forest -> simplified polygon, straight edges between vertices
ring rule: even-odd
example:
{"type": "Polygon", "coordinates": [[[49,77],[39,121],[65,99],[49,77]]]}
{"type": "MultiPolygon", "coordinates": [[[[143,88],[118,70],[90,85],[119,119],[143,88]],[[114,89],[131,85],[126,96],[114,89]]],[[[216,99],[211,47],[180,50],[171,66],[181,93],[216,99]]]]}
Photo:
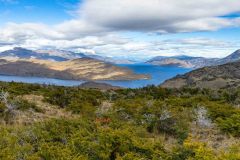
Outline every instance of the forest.
{"type": "Polygon", "coordinates": [[[167,89],[156,86],[149,86],[137,89],[118,89],[114,90],[82,89],[78,87],[60,87],[48,85],[29,84],[9,82],[0,82],[0,159],[7,160],[103,160],[204,160],[240,160],[240,88],[232,88],[215,90],[195,88],[167,89]]]}

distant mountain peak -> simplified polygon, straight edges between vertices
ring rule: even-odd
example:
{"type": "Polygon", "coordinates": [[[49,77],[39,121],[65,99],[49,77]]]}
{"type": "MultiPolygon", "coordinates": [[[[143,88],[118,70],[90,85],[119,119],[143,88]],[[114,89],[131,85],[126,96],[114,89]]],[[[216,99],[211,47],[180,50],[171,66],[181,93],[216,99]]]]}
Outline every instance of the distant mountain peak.
{"type": "Polygon", "coordinates": [[[13,50],[27,50],[27,49],[20,47],[14,47],[13,50]]]}
{"type": "Polygon", "coordinates": [[[224,58],[226,59],[230,59],[228,58],[235,59],[240,59],[240,49],[237,50],[228,56],[224,58]]]}
{"type": "Polygon", "coordinates": [[[14,47],[14,48],[10,50],[6,50],[9,51],[22,52],[22,51],[27,52],[25,51],[30,52],[34,52],[32,50],[20,47],[14,47]]]}
{"type": "Polygon", "coordinates": [[[48,60],[62,61],[67,60],[66,58],[59,56],[53,56],[47,53],[42,53],[38,52],[28,49],[20,47],[16,47],[11,50],[8,50],[0,53],[0,56],[1,58],[6,57],[14,57],[20,59],[29,59],[34,58],[48,60]]]}

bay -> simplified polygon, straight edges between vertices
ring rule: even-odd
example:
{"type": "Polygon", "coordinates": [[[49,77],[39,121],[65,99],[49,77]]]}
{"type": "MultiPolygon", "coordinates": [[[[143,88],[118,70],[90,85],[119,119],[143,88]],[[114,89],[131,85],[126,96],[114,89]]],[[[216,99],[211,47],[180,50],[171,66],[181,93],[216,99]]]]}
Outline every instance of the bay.
{"type": "MultiPolygon", "coordinates": [[[[149,85],[158,85],[165,81],[166,80],[175,76],[179,74],[183,74],[187,72],[191,71],[191,69],[182,68],[178,67],[162,66],[158,66],[147,64],[122,64],[117,66],[126,67],[132,70],[136,73],[143,74],[147,74],[151,76],[151,79],[135,80],[128,81],[130,80],[112,81],[108,80],[104,81],[95,81],[97,82],[110,84],[114,86],[118,86],[126,88],[138,88],[143,87],[149,85]]],[[[13,81],[16,82],[31,83],[44,84],[48,84],[60,86],[77,86],[85,82],[83,81],[67,80],[63,80],[51,78],[34,77],[30,77],[12,76],[0,75],[0,81],[4,81],[9,82],[13,81]]]]}

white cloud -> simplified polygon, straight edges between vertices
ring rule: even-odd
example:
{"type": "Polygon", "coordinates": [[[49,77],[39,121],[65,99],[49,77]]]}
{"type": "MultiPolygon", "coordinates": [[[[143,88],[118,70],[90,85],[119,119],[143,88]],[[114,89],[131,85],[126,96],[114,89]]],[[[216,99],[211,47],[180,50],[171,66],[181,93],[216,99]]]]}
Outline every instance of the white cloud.
{"type": "Polygon", "coordinates": [[[215,30],[224,27],[234,25],[234,21],[227,19],[217,17],[235,12],[240,11],[240,1],[212,0],[151,0],[88,0],[80,7],[79,13],[82,19],[86,20],[90,23],[99,26],[115,30],[149,31],[164,32],[182,32],[205,30],[215,30]]]}
{"type": "Polygon", "coordinates": [[[27,40],[32,39],[36,39],[44,37],[44,38],[53,39],[59,39],[64,37],[64,35],[63,34],[52,29],[46,25],[42,24],[32,23],[25,23],[21,24],[11,23],[7,23],[6,26],[0,29],[0,41],[10,42],[18,44],[24,43],[27,40]]]}
{"type": "Polygon", "coordinates": [[[238,18],[230,19],[218,17],[228,14],[240,11],[240,1],[234,0],[235,1],[217,0],[196,0],[192,1],[186,0],[110,0],[86,0],[80,7],[77,18],[60,23],[53,26],[49,26],[42,24],[27,23],[19,24],[11,23],[1,30],[0,35],[1,35],[13,38],[21,37],[21,40],[38,36],[50,39],[76,39],[85,36],[105,35],[110,32],[123,31],[139,31],[148,32],[171,33],[182,32],[205,31],[213,31],[222,28],[240,25],[240,19],[238,18]]]}
{"type": "Polygon", "coordinates": [[[201,46],[199,45],[208,46],[221,47],[232,44],[229,42],[222,41],[214,39],[205,38],[199,37],[195,38],[189,38],[176,40],[175,44],[176,43],[178,43],[186,45],[197,45],[201,46]]]}
{"type": "Polygon", "coordinates": [[[53,29],[65,35],[64,39],[71,39],[78,38],[83,36],[94,35],[101,35],[108,31],[106,28],[100,26],[94,25],[83,20],[70,20],[65,22],[64,22],[60,24],[56,25],[52,28],[55,28],[53,29]]]}
{"type": "Polygon", "coordinates": [[[88,49],[86,48],[91,48],[94,46],[102,45],[105,43],[98,37],[84,37],[86,38],[81,38],[73,40],[54,40],[44,39],[26,40],[27,41],[23,44],[25,45],[21,45],[22,47],[31,48],[58,48],[71,50],[79,48],[83,48],[88,49]]]}
{"type": "Polygon", "coordinates": [[[203,18],[201,19],[191,20],[180,22],[175,23],[168,27],[169,28],[165,31],[174,32],[186,32],[203,31],[214,31],[222,28],[229,27],[237,25],[239,25],[240,23],[237,22],[236,19],[232,20],[231,19],[217,18],[203,18]]]}
{"type": "MultiPolygon", "coordinates": [[[[185,54],[199,56],[206,56],[211,57],[218,56],[222,56],[228,54],[229,50],[237,48],[234,44],[213,39],[201,37],[197,37],[185,39],[173,40],[160,40],[156,42],[150,42],[141,37],[135,38],[121,36],[124,31],[151,33],[174,33],[183,32],[206,31],[212,31],[227,27],[238,27],[240,24],[240,18],[232,18],[232,19],[220,17],[228,14],[240,11],[240,0],[234,0],[230,1],[222,0],[85,0],[83,4],[79,7],[76,18],[51,26],[39,23],[24,23],[20,24],[12,23],[8,23],[0,28],[0,50],[8,48],[12,46],[19,46],[36,49],[43,48],[53,48],[64,49],[82,52],[103,54],[107,56],[126,57],[144,59],[154,56],[161,55],[168,55],[185,54]]],[[[9,0],[0,0],[0,2],[6,2],[9,0]]]]}

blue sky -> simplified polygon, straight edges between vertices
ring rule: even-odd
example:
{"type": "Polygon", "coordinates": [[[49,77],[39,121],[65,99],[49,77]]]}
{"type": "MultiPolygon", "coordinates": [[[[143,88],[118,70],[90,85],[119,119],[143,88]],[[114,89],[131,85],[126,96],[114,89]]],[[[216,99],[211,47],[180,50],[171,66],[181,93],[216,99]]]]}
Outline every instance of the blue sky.
{"type": "Polygon", "coordinates": [[[45,0],[0,0],[0,51],[12,48],[17,46],[24,47],[31,49],[61,49],[92,54],[98,54],[111,57],[141,60],[147,59],[156,56],[167,56],[184,54],[193,56],[216,57],[223,57],[240,48],[240,1],[212,0],[198,0],[194,1],[184,0],[103,0],[45,0]]]}
{"type": "Polygon", "coordinates": [[[37,22],[49,24],[61,23],[62,21],[67,20],[72,18],[72,15],[67,12],[73,10],[75,6],[79,3],[81,3],[77,0],[9,0],[4,0],[2,1],[0,0],[1,22],[1,24],[4,24],[4,22],[15,22],[19,23],[26,22],[37,22]]]}

